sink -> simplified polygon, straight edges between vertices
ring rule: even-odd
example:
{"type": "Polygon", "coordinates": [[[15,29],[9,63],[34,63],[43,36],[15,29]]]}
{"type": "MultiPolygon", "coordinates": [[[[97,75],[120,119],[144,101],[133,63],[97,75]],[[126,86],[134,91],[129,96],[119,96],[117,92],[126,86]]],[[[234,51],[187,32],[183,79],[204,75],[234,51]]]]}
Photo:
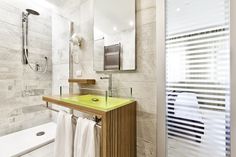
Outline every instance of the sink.
{"type": "Polygon", "coordinates": [[[81,95],[79,96],[73,96],[64,98],[60,98],[62,99],[60,100],[68,103],[72,103],[77,105],[89,107],[91,108],[100,110],[105,111],[112,110],[130,103],[134,101],[130,99],[119,98],[111,97],[107,97],[107,102],[105,96],[93,95],[81,95]]]}

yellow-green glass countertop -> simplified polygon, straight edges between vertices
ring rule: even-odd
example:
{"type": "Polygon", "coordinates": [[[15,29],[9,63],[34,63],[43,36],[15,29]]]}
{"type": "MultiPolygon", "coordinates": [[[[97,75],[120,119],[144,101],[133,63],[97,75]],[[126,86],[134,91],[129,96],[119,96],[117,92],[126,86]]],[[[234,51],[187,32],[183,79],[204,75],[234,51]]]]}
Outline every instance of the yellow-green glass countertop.
{"type": "Polygon", "coordinates": [[[112,97],[107,97],[107,102],[105,96],[91,95],[77,95],[79,96],[74,96],[64,97],[60,99],[60,100],[64,102],[69,103],[76,105],[82,106],[97,110],[104,111],[108,111],[124,106],[133,102],[135,102],[131,99],[118,98],[112,97]]]}

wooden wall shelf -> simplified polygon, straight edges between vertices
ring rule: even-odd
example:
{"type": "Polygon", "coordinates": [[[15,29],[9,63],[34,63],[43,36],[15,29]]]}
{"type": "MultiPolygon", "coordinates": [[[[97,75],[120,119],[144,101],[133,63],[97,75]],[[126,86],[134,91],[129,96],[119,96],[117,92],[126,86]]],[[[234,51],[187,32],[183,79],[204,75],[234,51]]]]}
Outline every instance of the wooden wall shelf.
{"type": "Polygon", "coordinates": [[[97,82],[96,81],[95,79],[69,79],[68,82],[71,83],[85,84],[88,85],[93,85],[97,82]]]}

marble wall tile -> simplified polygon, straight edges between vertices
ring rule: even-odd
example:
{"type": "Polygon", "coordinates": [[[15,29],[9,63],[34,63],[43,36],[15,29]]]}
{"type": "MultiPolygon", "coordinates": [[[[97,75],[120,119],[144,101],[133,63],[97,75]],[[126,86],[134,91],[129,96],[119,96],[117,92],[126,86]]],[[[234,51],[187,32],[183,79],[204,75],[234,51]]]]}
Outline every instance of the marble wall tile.
{"type": "Polygon", "coordinates": [[[146,25],[142,25],[138,27],[137,28],[137,46],[136,44],[137,50],[137,55],[142,55],[143,53],[154,52],[155,52],[156,48],[156,34],[155,36],[156,28],[156,23],[154,22],[151,23],[146,25]]]}
{"type": "Polygon", "coordinates": [[[51,112],[40,106],[44,103],[42,100],[42,95],[47,94],[51,94],[52,76],[52,65],[51,56],[52,52],[51,19],[51,12],[31,1],[16,1],[0,0],[1,3],[0,8],[0,66],[0,100],[1,98],[0,107],[0,136],[31,127],[47,122],[51,120],[51,112]],[[49,60],[48,71],[43,74],[35,73],[29,69],[28,65],[23,65],[21,61],[22,53],[22,39],[21,20],[22,12],[27,8],[33,8],[41,13],[40,16],[29,16],[29,57],[31,61],[35,63],[44,64],[43,56],[47,56],[49,60]]]}
{"type": "Polygon", "coordinates": [[[46,123],[51,121],[51,112],[47,110],[43,109],[45,110],[36,111],[28,113],[22,113],[22,109],[20,107],[19,110],[16,111],[10,115],[8,115],[8,118],[3,119],[2,117],[0,120],[0,124],[1,122],[0,129],[0,136],[1,136],[14,132],[35,126],[46,123]]]}
{"type": "Polygon", "coordinates": [[[156,157],[156,145],[152,143],[151,142],[144,139],[138,137],[137,140],[137,157],[156,157]]]}
{"type": "Polygon", "coordinates": [[[145,9],[150,8],[156,7],[156,0],[136,0],[136,9],[137,11],[145,9]]]}
{"type": "Polygon", "coordinates": [[[156,10],[155,6],[152,7],[143,9],[136,12],[136,25],[139,26],[155,22],[156,20],[156,10]]]}

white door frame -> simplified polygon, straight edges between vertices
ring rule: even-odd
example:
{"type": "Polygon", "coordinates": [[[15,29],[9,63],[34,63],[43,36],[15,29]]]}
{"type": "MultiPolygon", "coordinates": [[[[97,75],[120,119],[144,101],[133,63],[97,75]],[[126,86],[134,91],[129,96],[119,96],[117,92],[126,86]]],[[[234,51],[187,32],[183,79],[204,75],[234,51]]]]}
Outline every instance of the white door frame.
{"type": "Polygon", "coordinates": [[[236,157],[236,70],[235,72],[236,68],[236,1],[234,0],[230,0],[230,39],[231,46],[230,51],[231,55],[230,59],[231,63],[231,85],[231,157],[236,157]]]}
{"type": "MultiPolygon", "coordinates": [[[[157,59],[157,157],[167,157],[167,150],[166,145],[167,147],[166,128],[166,96],[165,94],[166,90],[165,83],[166,85],[165,72],[165,64],[166,66],[165,59],[165,0],[156,0],[156,27],[156,31],[157,59]]],[[[236,0],[230,0],[230,42],[231,46],[230,51],[231,55],[230,59],[231,63],[230,73],[231,73],[230,77],[231,81],[231,157],[236,157],[236,0]]]]}
{"type": "Polygon", "coordinates": [[[165,72],[166,72],[165,68],[166,62],[165,64],[166,59],[165,46],[165,0],[156,0],[156,28],[157,26],[156,31],[157,35],[156,33],[157,59],[157,90],[157,153],[157,157],[165,157],[167,156],[166,149],[166,100],[166,76],[165,72]]]}

